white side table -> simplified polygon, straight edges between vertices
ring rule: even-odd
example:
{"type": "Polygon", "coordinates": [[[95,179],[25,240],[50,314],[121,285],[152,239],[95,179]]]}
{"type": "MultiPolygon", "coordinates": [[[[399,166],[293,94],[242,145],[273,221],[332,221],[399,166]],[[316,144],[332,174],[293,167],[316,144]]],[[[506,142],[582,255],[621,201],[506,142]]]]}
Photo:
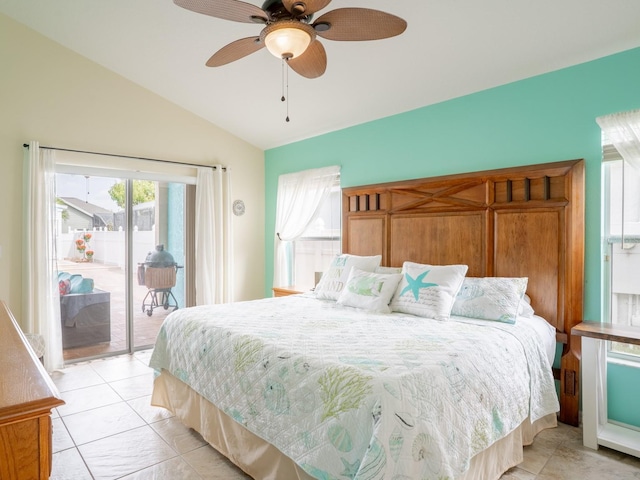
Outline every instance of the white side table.
{"type": "Polygon", "coordinates": [[[635,430],[618,425],[609,423],[606,417],[607,411],[606,387],[607,383],[607,360],[606,341],[613,341],[623,343],[640,345],[640,328],[591,321],[581,323],[572,328],[571,333],[582,337],[582,360],[581,364],[583,441],[584,446],[598,450],[599,444],[640,458],[640,432],[635,430]],[[598,392],[605,392],[601,396],[598,392]]]}

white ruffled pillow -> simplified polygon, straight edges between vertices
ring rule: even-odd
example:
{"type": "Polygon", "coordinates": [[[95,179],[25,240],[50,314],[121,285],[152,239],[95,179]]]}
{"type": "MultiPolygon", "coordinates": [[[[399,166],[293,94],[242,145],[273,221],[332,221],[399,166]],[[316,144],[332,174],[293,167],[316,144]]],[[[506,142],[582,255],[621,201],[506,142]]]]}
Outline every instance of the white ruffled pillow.
{"type": "Polygon", "coordinates": [[[533,308],[531,305],[531,300],[529,296],[525,293],[522,299],[519,304],[518,312],[518,316],[529,318],[533,317],[535,313],[533,308]]]}
{"type": "Polygon", "coordinates": [[[365,271],[372,272],[381,263],[382,255],[370,256],[359,256],[347,254],[339,254],[333,260],[328,270],[323,275],[315,290],[317,298],[322,299],[337,300],[342,290],[348,279],[351,268],[355,267],[365,271]]]}
{"type": "Polygon", "coordinates": [[[386,274],[367,272],[354,267],[351,270],[346,284],[339,296],[337,300],[338,304],[359,308],[369,311],[384,313],[390,313],[389,304],[398,284],[402,277],[401,273],[393,274],[386,274]]]}
{"type": "Polygon", "coordinates": [[[454,265],[438,266],[404,262],[402,272],[402,278],[392,299],[390,306],[391,310],[439,320],[447,320],[450,316],[453,303],[456,295],[461,286],[468,268],[468,265],[454,265]]]}
{"type": "Polygon", "coordinates": [[[469,277],[464,279],[463,284],[455,300],[451,313],[454,315],[510,323],[515,323],[522,301],[528,282],[528,278],[492,277],[475,278],[469,277]]]}
{"type": "Polygon", "coordinates": [[[374,269],[374,273],[389,274],[398,274],[402,273],[402,267],[395,267],[379,266],[374,269]]]}

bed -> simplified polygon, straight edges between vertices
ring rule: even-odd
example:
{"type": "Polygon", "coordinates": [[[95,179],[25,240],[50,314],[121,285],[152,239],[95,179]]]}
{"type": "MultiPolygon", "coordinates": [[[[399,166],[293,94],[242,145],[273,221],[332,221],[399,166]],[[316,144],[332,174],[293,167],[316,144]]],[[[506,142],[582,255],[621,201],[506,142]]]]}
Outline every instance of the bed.
{"type": "Polygon", "coordinates": [[[355,308],[343,299],[324,298],[321,292],[225,305],[194,307],[173,312],[164,322],[150,363],[158,372],[151,403],[170,409],[188,426],[198,430],[209,443],[254,478],[293,479],[331,479],[496,478],[522,460],[522,446],[530,443],[538,432],[561,421],[577,425],[580,344],[568,332],[582,318],[584,163],[579,160],[343,189],[343,252],[350,258],[378,258],[377,278],[399,276],[396,292],[405,291],[410,298],[413,286],[401,283],[409,269],[429,266],[430,271],[465,266],[456,294],[478,282],[526,278],[526,292],[535,315],[524,315],[521,301],[509,322],[477,319],[454,305],[452,318],[438,321],[403,311],[388,313],[355,308]],[[556,341],[563,345],[559,370],[551,371],[556,341]],[[553,378],[559,381],[559,399],[553,378]]]}

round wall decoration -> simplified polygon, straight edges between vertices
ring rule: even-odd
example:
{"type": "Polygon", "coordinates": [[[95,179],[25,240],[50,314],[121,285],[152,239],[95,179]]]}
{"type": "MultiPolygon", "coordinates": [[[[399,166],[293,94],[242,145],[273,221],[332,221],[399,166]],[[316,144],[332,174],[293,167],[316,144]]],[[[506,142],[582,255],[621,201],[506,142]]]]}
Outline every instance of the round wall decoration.
{"type": "Polygon", "coordinates": [[[233,211],[233,212],[236,216],[240,216],[244,214],[245,212],[245,205],[243,201],[241,200],[235,200],[232,207],[233,211]]]}

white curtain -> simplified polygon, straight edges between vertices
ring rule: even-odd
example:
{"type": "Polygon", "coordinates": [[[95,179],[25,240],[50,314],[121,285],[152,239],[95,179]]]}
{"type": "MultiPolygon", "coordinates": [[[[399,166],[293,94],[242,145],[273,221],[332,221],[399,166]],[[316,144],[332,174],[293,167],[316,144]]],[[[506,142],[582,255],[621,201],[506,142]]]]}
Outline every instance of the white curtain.
{"type": "Polygon", "coordinates": [[[274,286],[289,286],[293,284],[290,261],[287,252],[289,243],[299,238],[317,217],[319,207],[329,194],[332,187],[339,177],[340,169],[339,165],[281,175],[278,182],[274,247],[274,286]]]}
{"type": "Polygon", "coordinates": [[[39,143],[34,141],[25,152],[25,199],[24,204],[25,212],[23,260],[23,319],[21,323],[26,332],[42,335],[46,348],[44,358],[45,368],[50,372],[64,366],[61,329],[59,293],[57,281],[55,246],[55,220],[56,216],[54,160],[53,150],[39,148],[39,143]]]}
{"type": "Polygon", "coordinates": [[[233,302],[232,247],[232,229],[230,215],[230,173],[228,169],[220,166],[213,167],[198,167],[197,171],[196,192],[195,223],[196,305],[221,303],[233,302]]]}
{"type": "MultiPolygon", "coordinates": [[[[625,171],[625,165],[631,165],[636,173],[640,171],[640,110],[627,111],[599,117],[596,120],[602,130],[604,143],[603,148],[603,161],[622,158],[622,180],[620,192],[621,206],[621,219],[620,232],[622,240],[621,247],[626,250],[625,235],[625,218],[629,212],[633,215],[633,202],[627,203],[628,196],[625,191],[627,183],[625,171]],[[612,149],[607,145],[612,145],[614,154],[612,155],[612,149]]],[[[635,196],[635,184],[628,192],[635,196]]],[[[630,175],[631,180],[637,175],[630,175]]]]}
{"type": "Polygon", "coordinates": [[[640,170],[640,110],[634,110],[632,111],[617,113],[600,117],[596,119],[605,136],[613,145],[627,163],[640,170]]]}

